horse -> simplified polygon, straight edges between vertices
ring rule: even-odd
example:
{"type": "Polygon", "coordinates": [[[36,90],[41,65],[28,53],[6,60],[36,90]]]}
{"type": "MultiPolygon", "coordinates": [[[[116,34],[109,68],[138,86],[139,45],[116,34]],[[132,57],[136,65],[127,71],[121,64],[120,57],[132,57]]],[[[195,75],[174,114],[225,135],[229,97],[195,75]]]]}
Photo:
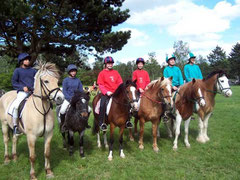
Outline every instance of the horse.
{"type": "Polygon", "coordinates": [[[229,97],[232,96],[232,92],[230,86],[229,87],[229,82],[225,72],[221,70],[217,70],[210,73],[207,77],[207,78],[200,82],[203,84],[204,88],[203,93],[206,103],[207,104],[203,107],[199,108],[197,112],[199,121],[199,134],[197,138],[197,141],[201,143],[205,143],[210,140],[207,134],[208,122],[214,108],[215,102],[215,97],[217,93],[224,95],[225,97],[229,97]]]}
{"type": "MultiPolygon", "coordinates": [[[[69,147],[69,156],[73,155],[74,136],[74,132],[78,132],[80,138],[79,142],[80,150],[79,148],[80,154],[82,158],[86,157],[84,155],[83,143],[84,133],[86,128],[88,124],[88,119],[90,114],[88,111],[88,103],[90,99],[89,93],[77,91],[74,94],[73,98],[71,99],[70,106],[67,111],[65,118],[65,127],[68,135],[68,139],[67,143],[66,143],[65,132],[62,132],[63,142],[63,147],[66,148],[68,143],[69,147]]],[[[58,120],[60,124],[60,130],[62,127],[63,123],[60,122],[60,119],[59,114],[61,106],[58,106],[56,109],[58,120]]]]}
{"type": "MultiPolygon", "coordinates": [[[[105,122],[106,124],[110,124],[110,139],[109,152],[108,159],[110,162],[113,158],[112,152],[113,150],[114,136],[114,131],[115,127],[119,127],[119,141],[120,145],[119,148],[120,152],[120,156],[121,158],[125,158],[125,154],[123,152],[123,130],[124,132],[126,122],[129,117],[129,114],[132,107],[133,110],[137,109],[137,100],[138,95],[137,93],[135,81],[133,82],[129,80],[124,83],[120,84],[119,86],[114,93],[111,98],[109,104],[111,103],[111,106],[107,118],[105,118],[105,122]]],[[[95,110],[97,104],[102,94],[99,94],[94,97],[92,104],[94,113],[94,118],[93,133],[98,135],[97,136],[97,142],[99,149],[101,146],[99,128],[98,115],[95,110]]],[[[106,148],[108,147],[106,135],[106,132],[103,132],[104,139],[104,143],[106,148]]]]}
{"type": "MultiPolygon", "coordinates": [[[[166,107],[171,108],[173,104],[171,91],[172,77],[168,78],[167,78],[162,77],[157,80],[152,81],[147,87],[140,100],[140,105],[139,110],[136,116],[135,117],[135,133],[137,133],[137,125],[138,119],[140,122],[140,128],[139,147],[140,149],[144,149],[143,141],[144,127],[145,123],[149,121],[153,122],[152,123],[153,146],[153,150],[156,152],[160,151],[157,145],[157,128],[160,122],[162,116],[166,107]]],[[[134,139],[133,138],[132,134],[130,129],[130,139],[134,139]]]]}
{"type": "MultiPolygon", "coordinates": [[[[54,122],[54,117],[51,100],[59,104],[63,102],[64,96],[58,86],[59,73],[55,65],[49,62],[45,63],[39,62],[37,67],[38,71],[35,76],[34,85],[34,90],[32,95],[28,98],[22,111],[21,123],[19,123],[19,128],[27,137],[28,147],[29,151],[29,155],[31,167],[30,174],[31,179],[36,179],[34,167],[35,161],[35,144],[38,137],[43,136],[45,140],[44,147],[45,165],[46,177],[54,177],[53,173],[50,167],[50,145],[53,134],[54,122]]],[[[1,118],[3,136],[5,148],[4,161],[7,165],[10,161],[8,153],[8,143],[9,137],[8,133],[9,127],[13,130],[13,125],[12,118],[7,112],[9,107],[18,94],[14,89],[14,91],[10,91],[3,95],[0,99],[0,120],[1,118]]],[[[12,147],[12,157],[15,162],[17,160],[16,147],[17,141],[17,137],[15,134],[12,139],[13,142],[12,147]]]]}
{"type": "Polygon", "coordinates": [[[197,80],[193,79],[192,81],[180,86],[179,90],[175,92],[174,97],[175,115],[176,119],[174,123],[175,138],[173,144],[173,150],[177,150],[177,145],[178,137],[180,133],[180,127],[182,119],[185,121],[185,136],[184,141],[187,148],[190,148],[190,144],[188,140],[188,133],[189,125],[194,109],[198,109],[203,108],[206,104],[205,97],[203,93],[204,85],[203,87],[202,80],[197,80]]]}

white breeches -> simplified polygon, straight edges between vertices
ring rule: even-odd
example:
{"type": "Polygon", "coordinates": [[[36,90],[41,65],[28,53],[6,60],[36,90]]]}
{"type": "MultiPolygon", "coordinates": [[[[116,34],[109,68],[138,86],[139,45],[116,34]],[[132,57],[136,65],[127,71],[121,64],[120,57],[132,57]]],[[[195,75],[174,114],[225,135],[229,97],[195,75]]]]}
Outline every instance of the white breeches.
{"type": "Polygon", "coordinates": [[[17,97],[13,103],[14,103],[13,106],[14,106],[13,111],[13,119],[17,119],[18,117],[18,108],[20,104],[22,101],[23,100],[28,96],[28,93],[26,92],[20,91],[17,93],[17,97]]]}
{"type": "Polygon", "coordinates": [[[65,99],[62,105],[61,104],[60,114],[65,114],[67,109],[70,104],[66,99],[65,99]]]}

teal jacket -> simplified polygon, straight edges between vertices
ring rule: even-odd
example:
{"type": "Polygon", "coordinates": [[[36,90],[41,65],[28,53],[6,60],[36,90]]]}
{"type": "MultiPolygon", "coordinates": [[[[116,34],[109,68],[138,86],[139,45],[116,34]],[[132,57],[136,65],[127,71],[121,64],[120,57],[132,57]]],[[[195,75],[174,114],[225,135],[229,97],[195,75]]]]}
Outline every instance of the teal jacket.
{"type": "Polygon", "coordinates": [[[165,67],[165,68],[163,72],[163,76],[167,78],[169,77],[173,77],[172,84],[174,86],[180,86],[184,83],[183,81],[183,77],[181,71],[179,67],[174,66],[172,67],[169,66],[165,67]]]}
{"type": "Polygon", "coordinates": [[[194,64],[193,65],[189,64],[186,64],[184,67],[184,73],[186,82],[192,81],[193,78],[198,79],[203,79],[203,77],[200,69],[198,65],[194,64]]]}

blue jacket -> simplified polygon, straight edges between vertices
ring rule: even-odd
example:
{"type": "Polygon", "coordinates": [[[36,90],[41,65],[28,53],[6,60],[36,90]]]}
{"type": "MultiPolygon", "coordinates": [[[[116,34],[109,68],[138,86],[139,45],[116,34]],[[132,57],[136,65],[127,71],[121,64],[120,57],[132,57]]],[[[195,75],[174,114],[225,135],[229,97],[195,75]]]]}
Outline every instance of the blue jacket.
{"type": "Polygon", "coordinates": [[[19,91],[23,91],[23,87],[28,87],[29,90],[32,91],[34,90],[34,77],[37,71],[36,69],[30,68],[23,68],[19,67],[21,68],[16,68],[13,74],[12,79],[12,84],[13,88],[19,92],[19,91]]]}
{"type": "Polygon", "coordinates": [[[198,79],[203,79],[203,77],[200,69],[198,65],[194,64],[193,65],[189,64],[186,64],[184,67],[184,73],[186,81],[187,82],[192,81],[193,78],[198,79]]]}
{"type": "Polygon", "coordinates": [[[78,90],[82,92],[83,92],[83,87],[81,81],[77,78],[76,77],[74,78],[66,77],[63,81],[63,86],[62,84],[63,89],[63,93],[65,97],[66,100],[68,101],[72,100],[71,99],[74,95],[74,91],[78,90]]]}
{"type": "Polygon", "coordinates": [[[175,66],[172,67],[168,66],[166,67],[165,68],[163,72],[163,76],[167,78],[171,77],[171,76],[173,77],[172,84],[174,86],[180,86],[184,83],[183,80],[182,74],[180,68],[175,66]]]}

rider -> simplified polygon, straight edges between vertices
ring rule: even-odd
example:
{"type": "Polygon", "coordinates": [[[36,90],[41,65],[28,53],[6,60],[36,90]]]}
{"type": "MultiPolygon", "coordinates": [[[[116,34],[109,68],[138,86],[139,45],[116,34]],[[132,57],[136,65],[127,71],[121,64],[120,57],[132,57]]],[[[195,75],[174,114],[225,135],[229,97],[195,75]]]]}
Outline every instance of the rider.
{"type": "MultiPolygon", "coordinates": [[[[172,91],[177,91],[179,87],[179,86],[183,85],[183,77],[181,71],[179,67],[175,66],[175,62],[176,58],[174,54],[173,53],[170,57],[166,56],[166,61],[168,64],[167,68],[166,66],[163,72],[163,76],[167,78],[172,77],[173,77],[172,82],[172,91]]],[[[172,116],[174,115],[170,112],[172,111],[165,108],[165,112],[163,116],[163,120],[166,122],[168,120],[168,116],[172,116]]]]}
{"type": "Polygon", "coordinates": [[[168,64],[167,68],[166,66],[163,72],[163,76],[167,78],[172,77],[173,77],[172,83],[172,87],[173,91],[176,91],[180,85],[181,86],[183,83],[183,77],[181,71],[179,67],[175,66],[175,62],[176,58],[173,53],[171,56],[171,57],[166,56],[166,61],[168,64]]]}
{"type": "Polygon", "coordinates": [[[194,54],[190,52],[189,55],[188,63],[184,66],[184,73],[186,82],[188,82],[192,81],[193,78],[198,79],[203,79],[203,77],[200,69],[198,65],[195,64],[195,60],[196,56],[194,56],[194,54]]]}
{"type": "MultiPolygon", "coordinates": [[[[76,65],[72,64],[69,64],[67,68],[68,77],[66,77],[63,81],[62,88],[63,86],[63,92],[65,99],[62,105],[61,106],[60,112],[61,126],[61,131],[65,131],[64,126],[66,112],[69,105],[72,97],[74,96],[74,92],[77,90],[81,92],[83,92],[83,87],[81,81],[76,77],[77,73],[77,69],[76,65]]],[[[87,124],[87,128],[90,128],[89,124],[88,126],[87,124]]]]}
{"type": "Polygon", "coordinates": [[[18,128],[18,109],[21,102],[27,97],[28,97],[31,92],[33,92],[34,86],[34,77],[36,73],[36,70],[31,67],[30,64],[31,56],[27,53],[20,53],[18,57],[18,61],[19,67],[15,69],[12,78],[12,85],[15,90],[17,90],[17,97],[15,101],[14,100],[13,115],[13,134],[17,135],[17,136],[21,134],[21,133],[18,128]]]}
{"type": "Polygon", "coordinates": [[[111,96],[115,91],[121,83],[123,83],[122,79],[118,71],[114,70],[113,69],[113,65],[114,61],[112,57],[108,56],[104,59],[105,68],[100,72],[98,76],[97,83],[102,94],[100,104],[99,123],[100,128],[102,131],[106,131],[107,130],[107,126],[105,122],[104,124],[104,119],[106,111],[106,102],[111,96]]]}
{"type": "Polygon", "coordinates": [[[136,63],[138,69],[133,72],[132,77],[132,81],[137,80],[136,84],[137,86],[138,91],[141,93],[143,93],[146,87],[150,82],[150,80],[149,75],[147,71],[143,70],[143,65],[144,67],[145,62],[143,58],[137,58],[136,63]]]}

